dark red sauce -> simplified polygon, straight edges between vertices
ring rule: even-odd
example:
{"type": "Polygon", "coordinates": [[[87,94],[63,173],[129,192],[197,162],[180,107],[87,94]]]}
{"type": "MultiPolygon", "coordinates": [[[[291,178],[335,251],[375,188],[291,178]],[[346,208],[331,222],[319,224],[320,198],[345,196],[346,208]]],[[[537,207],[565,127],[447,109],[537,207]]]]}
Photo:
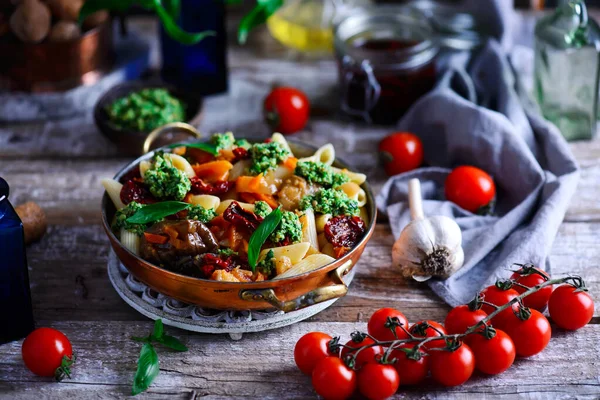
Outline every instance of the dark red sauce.
{"type": "MultiPolygon", "coordinates": [[[[379,98],[372,109],[368,113],[373,123],[382,124],[391,124],[397,122],[413,103],[434,87],[436,79],[435,66],[433,60],[419,67],[408,70],[384,68],[379,67],[376,60],[372,60],[373,73],[381,88],[379,98]]],[[[347,86],[345,100],[350,107],[355,110],[365,110],[367,98],[364,88],[369,86],[367,74],[358,67],[345,67],[340,65],[342,77],[347,71],[353,71],[353,78],[347,86]]],[[[354,47],[360,49],[381,52],[381,56],[386,57],[386,53],[393,58],[392,52],[403,50],[418,44],[418,42],[393,39],[371,39],[353,42],[354,47]]]]}

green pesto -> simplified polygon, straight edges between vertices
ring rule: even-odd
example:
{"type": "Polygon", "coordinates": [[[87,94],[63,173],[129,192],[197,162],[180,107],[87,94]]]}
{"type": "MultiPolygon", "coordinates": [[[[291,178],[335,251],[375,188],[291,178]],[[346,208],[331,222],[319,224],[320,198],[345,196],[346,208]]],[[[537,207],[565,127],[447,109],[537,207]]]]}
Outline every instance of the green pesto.
{"type": "Polygon", "coordinates": [[[227,257],[234,256],[238,256],[238,252],[235,251],[230,248],[219,248],[217,252],[218,252],[219,255],[227,257]]]}
{"type": "Polygon", "coordinates": [[[321,162],[305,161],[299,161],[295,169],[295,175],[305,178],[308,182],[318,184],[328,188],[334,188],[348,182],[349,180],[348,176],[341,173],[337,173],[329,166],[321,162]]]}
{"type": "Polygon", "coordinates": [[[149,187],[150,192],[159,199],[164,200],[170,199],[179,201],[184,198],[191,188],[191,183],[186,174],[173,166],[170,160],[165,158],[163,152],[159,152],[154,155],[151,166],[144,174],[144,181],[149,187]]]}
{"type": "Polygon", "coordinates": [[[265,218],[272,210],[271,208],[266,202],[262,201],[256,201],[254,204],[254,213],[259,216],[263,218],[265,218]]]}
{"type": "Polygon", "coordinates": [[[187,219],[197,220],[205,224],[209,222],[217,216],[217,214],[214,209],[207,209],[199,205],[191,205],[188,209],[187,219]]]}
{"type": "Polygon", "coordinates": [[[289,151],[276,142],[270,142],[268,143],[257,143],[252,146],[249,151],[251,159],[251,164],[249,171],[251,174],[256,175],[275,169],[280,163],[287,159],[290,155],[289,151]]]}
{"type": "Polygon", "coordinates": [[[289,211],[284,211],[283,216],[281,221],[273,232],[269,237],[269,240],[274,243],[279,243],[283,241],[287,238],[293,243],[299,243],[302,239],[302,226],[297,215],[293,212],[289,211]]]}
{"type": "Polygon", "coordinates": [[[359,211],[358,203],[354,200],[350,199],[343,191],[332,189],[322,189],[312,195],[308,195],[303,197],[300,203],[300,209],[305,210],[311,208],[317,213],[328,214],[332,214],[333,216],[344,215],[358,215],[359,211]]]}
{"type": "Polygon", "coordinates": [[[133,92],[126,96],[116,100],[106,107],[106,110],[112,123],[122,129],[144,132],[149,132],[159,127],[168,123],[185,121],[185,112],[183,103],[178,99],[170,95],[168,90],[159,88],[151,88],[149,89],[143,89],[137,92],[133,92]]]}
{"type": "Polygon", "coordinates": [[[219,151],[224,149],[228,149],[234,146],[234,137],[232,132],[228,132],[224,133],[217,133],[212,136],[211,141],[216,147],[216,150],[219,151]]]}
{"type": "Polygon", "coordinates": [[[143,207],[145,205],[132,201],[123,208],[117,211],[115,216],[115,220],[113,225],[113,229],[118,230],[123,228],[138,235],[142,235],[146,228],[146,224],[133,224],[125,221],[143,207]]]}
{"type": "Polygon", "coordinates": [[[257,270],[268,276],[270,276],[274,273],[275,269],[275,265],[274,252],[271,248],[267,253],[264,259],[257,264],[257,270]]]}
{"type": "Polygon", "coordinates": [[[249,150],[251,146],[250,142],[248,140],[244,139],[239,139],[235,141],[235,145],[238,147],[241,147],[247,150],[249,150]]]}

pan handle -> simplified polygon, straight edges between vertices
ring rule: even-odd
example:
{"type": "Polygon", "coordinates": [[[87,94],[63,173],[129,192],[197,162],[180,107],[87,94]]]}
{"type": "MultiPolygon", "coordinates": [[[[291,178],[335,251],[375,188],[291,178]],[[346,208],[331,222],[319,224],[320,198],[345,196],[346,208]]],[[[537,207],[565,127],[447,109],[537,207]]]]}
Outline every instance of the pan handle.
{"type": "Polygon", "coordinates": [[[352,260],[349,260],[330,273],[334,285],[331,285],[317,288],[295,299],[287,301],[282,301],[278,298],[273,289],[254,289],[244,290],[240,292],[240,297],[245,300],[250,301],[264,301],[285,312],[291,312],[326,301],[338,298],[345,296],[348,291],[348,286],[343,282],[343,277],[350,272],[353,266],[352,260]]]}
{"type": "Polygon", "coordinates": [[[168,133],[174,131],[187,134],[193,137],[198,139],[202,137],[202,135],[196,128],[189,124],[181,122],[176,122],[174,123],[169,123],[157,128],[148,134],[144,142],[143,147],[143,154],[148,153],[153,143],[157,138],[163,134],[168,133]]]}

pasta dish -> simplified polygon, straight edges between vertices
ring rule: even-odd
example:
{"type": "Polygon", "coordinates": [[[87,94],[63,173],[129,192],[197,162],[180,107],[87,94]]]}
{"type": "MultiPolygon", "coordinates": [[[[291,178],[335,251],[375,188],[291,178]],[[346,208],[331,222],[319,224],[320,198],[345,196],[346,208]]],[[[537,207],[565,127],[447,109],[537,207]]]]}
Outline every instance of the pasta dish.
{"type": "Polygon", "coordinates": [[[102,182],[117,211],[111,225],[113,231],[125,248],[147,261],[173,272],[198,278],[232,282],[249,282],[286,278],[322,267],[345,255],[361,241],[367,230],[368,214],[365,208],[367,197],[361,186],[367,178],[364,174],[334,167],[335,151],[331,144],[321,147],[310,157],[296,158],[283,135],[276,133],[264,142],[250,144],[246,139],[237,139],[229,132],[214,135],[209,143],[187,143],[173,146],[167,151],[158,151],[117,180],[106,179],[102,182]]]}

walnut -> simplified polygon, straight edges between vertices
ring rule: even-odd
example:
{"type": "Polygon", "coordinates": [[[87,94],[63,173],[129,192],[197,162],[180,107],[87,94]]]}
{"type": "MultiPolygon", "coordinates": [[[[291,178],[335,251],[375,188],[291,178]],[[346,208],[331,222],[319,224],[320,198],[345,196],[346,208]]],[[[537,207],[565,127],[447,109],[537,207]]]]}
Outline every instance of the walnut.
{"type": "Polygon", "coordinates": [[[75,22],[69,21],[58,21],[52,28],[48,37],[50,41],[56,42],[69,41],[75,39],[79,37],[81,33],[79,26],[75,22]]]}
{"type": "Polygon", "coordinates": [[[52,14],[55,18],[60,20],[77,21],[78,19],[80,10],[84,3],[84,0],[45,0],[50,8],[52,14]]]}
{"type": "Polygon", "coordinates": [[[42,41],[48,34],[50,30],[51,16],[48,6],[38,0],[22,0],[10,18],[10,26],[13,33],[24,42],[35,43],[42,41]]]}

